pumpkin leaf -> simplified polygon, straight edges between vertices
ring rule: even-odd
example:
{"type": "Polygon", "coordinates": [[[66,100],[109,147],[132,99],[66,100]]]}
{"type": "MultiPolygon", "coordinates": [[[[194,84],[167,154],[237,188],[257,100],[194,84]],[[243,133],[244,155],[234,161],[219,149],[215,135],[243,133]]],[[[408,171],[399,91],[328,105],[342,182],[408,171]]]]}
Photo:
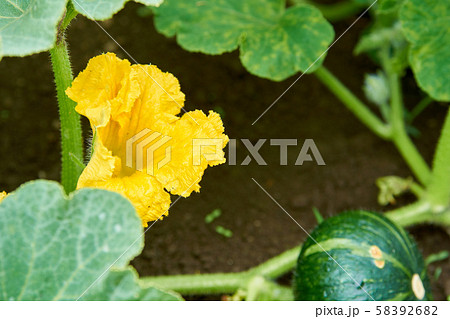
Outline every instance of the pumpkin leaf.
{"type": "MultiPolygon", "coordinates": [[[[76,10],[81,14],[92,20],[105,20],[110,18],[116,13],[122,9],[128,0],[72,0],[73,3],[76,10]]],[[[137,0],[137,2],[150,6],[158,6],[165,0],[137,0]]]]}
{"type": "Polygon", "coordinates": [[[110,271],[103,281],[89,290],[87,292],[80,300],[99,301],[125,301],[147,301],[151,300],[166,301],[178,301],[183,300],[181,296],[176,293],[166,291],[150,286],[146,282],[145,286],[139,279],[136,271],[133,267],[129,267],[124,270],[118,270],[114,269],[110,271]]]}
{"type": "MultiPolygon", "coordinates": [[[[25,184],[16,191],[8,195],[0,204],[0,276],[0,300],[77,300],[88,288],[98,290],[99,298],[106,297],[129,296],[124,292],[109,292],[104,289],[112,287],[108,282],[122,276],[125,284],[130,287],[130,275],[125,273],[121,275],[108,273],[109,266],[124,267],[143,249],[143,231],[141,222],[130,202],[119,194],[99,189],[81,189],[66,197],[61,186],[55,182],[45,181],[34,181],[25,184]]],[[[142,296],[147,296],[147,292],[141,291],[142,296]]],[[[89,295],[95,299],[92,291],[89,295]]]]}
{"type": "Polygon", "coordinates": [[[365,5],[369,5],[374,4],[372,3],[376,0],[353,0],[353,2],[358,4],[365,5]]]}
{"type": "Polygon", "coordinates": [[[324,54],[334,37],[334,31],[332,27],[323,17],[320,11],[311,5],[303,4],[296,5],[286,8],[285,0],[206,0],[202,1],[192,0],[181,1],[167,0],[160,7],[154,8],[155,16],[155,25],[158,31],[169,37],[177,35],[177,43],[186,50],[211,54],[220,54],[240,48],[240,59],[245,68],[251,73],[261,77],[277,81],[283,80],[299,71],[310,73],[320,66],[324,58],[324,54]]]}
{"type": "Polygon", "coordinates": [[[419,86],[432,97],[439,101],[450,101],[450,30],[449,26],[450,16],[450,1],[446,0],[406,0],[400,11],[400,18],[405,36],[411,45],[409,56],[409,61],[419,86]]]}
{"type": "Polygon", "coordinates": [[[63,16],[66,4],[66,0],[43,0],[39,1],[33,0],[0,0],[0,38],[2,50],[0,50],[0,55],[9,56],[24,56],[48,50],[53,47],[56,40],[57,26],[58,22],[63,16]]]}
{"type": "Polygon", "coordinates": [[[378,0],[377,13],[380,14],[387,14],[394,13],[399,10],[404,1],[405,0],[378,0]]]}
{"type": "MultiPolygon", "coordinates": [[[[63,16],[66,6],[68,0],[0,0],[0,61],[3,56],[24,56],[49,50],[54,46],[56,40],[57,28],[59,22],[63,16]]],[[[91,19],[99,20],[103,20],[111,17],[122,8],[127,0],[72,0],[73,5],[77,11],[91,19]]],[[[161,4],[163,0],[138,0],[138,2],[151,6],[157,6],[161,4]]]]}

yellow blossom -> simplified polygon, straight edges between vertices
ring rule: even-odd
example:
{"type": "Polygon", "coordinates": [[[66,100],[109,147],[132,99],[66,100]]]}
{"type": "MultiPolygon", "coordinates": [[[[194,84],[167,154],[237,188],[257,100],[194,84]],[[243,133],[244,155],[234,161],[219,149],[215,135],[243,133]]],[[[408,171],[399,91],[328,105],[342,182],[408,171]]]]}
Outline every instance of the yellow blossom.
{"type": "Polygon", "coordinates": [[[86,69],[78,75],[66,92],[69,97],[77,103],[76,111],[89,119],[94,135],[92,158],[80,176],[77,187],[96,187],[119,192],[132,202],[144,225],[167,214],[170,204],[170,193],[186,197],[193,191],[200,191],[199,183],[206,167],[226,162],[222,148],[228,143],[220,116],[212,111],[207,115],[198,110],[178,116],[184,103],[184,95],[180,90],[179,82],[172,74],[163,72],[153,65],[130,65],[129,60],[122,60],[110,53],[91,58],[86,69]],[[208,160],[206,155],[195,159],[194,140],[219,141],[220,147],[216,148],[208,144],[201,149],[201,153],[216,154],[208,160]],[[139,154],[139,145],[144,145],[145,149],[139,154]],[[140,159],[141,167],[137,164],[140,159]]]}
{"type": "Polygon", "coordinates": [[[7,195],[7,194],[4,190],[3,192],[0,192],[0,203],[7,195]]]}

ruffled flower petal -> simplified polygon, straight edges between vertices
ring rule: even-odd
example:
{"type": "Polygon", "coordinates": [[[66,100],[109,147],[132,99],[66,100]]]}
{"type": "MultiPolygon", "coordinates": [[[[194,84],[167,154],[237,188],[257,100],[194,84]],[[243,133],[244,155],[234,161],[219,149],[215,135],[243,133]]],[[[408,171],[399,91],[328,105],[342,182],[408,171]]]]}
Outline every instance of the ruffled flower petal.
{"type": "MultiPolygon", "coordinates": [[[[179,82],[172,74],[163,72],[153,65],[130,65],[129,61],[118,59],[112,52],[91,59],[87,67],[73,82],[72,86],[66,90],[69,97],[77,102],[76,111],[88,118],[94,131],[93,156],[79,178],[77,188],[94,187],[106,189],[120,193],[131,201],[142,220],[144,227],[150,221],[156,220],[167,214],[170,204],[169,192],[187,197],[193,191],[199,191],[199,182],[206,167],[226,162],[223,150],[229,138],[223,134],[224,129],[219,114],[212,112],[207,116],[201,111],[188,112],[181,117],[177,116],[184,104],[184,95],[180,90],[179,82]],[[130,146],[136,147],[136,143],[140,143],[142,167],[138,169],[135,161],[129,166],[130,146]]],[[[139,157],[136,149],[132,148],[131,158],[139,157]]]]}
{"type": "Polygon", "coordinates": [[[75,110],[89,119],[93,127],[102,127],[106,125],[112,117],[120,122],[122,113],[129,113],[140,93],[140,89],[137,76],[132,70],[128,61],[119,59],[112,53],[108,53],[92,58],[89,62],[87,68],[79,74],[73,82],[71,87],[67,89],[66,94],[73,100],[78,103],[75,110]]]}
{"type": "MultiPolygon", "coordinates": [[[[228,137],[224,133],[224,128],[221,120],[219,114],[211,111],[207,117],[202,111],[197,110],[191,112],[185,113],[177,122],[162,133],[172,138],[167,145],[171,147],[171,157],[169,162],[158,170],[155,168],[156,173],[155,176],[165,187],[169,191],[173,194],[187,197],[194,191],[198,192],[200,188],[199,182],[202,177],[204,172],[207,167],[225,163],[225,155],[222,149],[228,144],[228,137]]],[[[156,153],[155,158],[162,158],[164,149],[160,148],[156,153]]]]}
{"type": "Polygon", "coordinates": [[[79,178],[77,185],[77,188],[85,187],[88,186],[91,181],[106,181],[113,177],[114,172],[116,168],[120,169],[120,165],[115,165],[120,163],[120,158],[113,156],[111,151],[106,148],[101,141],[98,139],[94,141],[94,146],[93,155],[90,160],[89,163],[83,171],[79,178]]]}
{"type": "Polygon", "coordinates": [[[0,192],[0,203],[7,195],[7,194],[4,190],[3,192],[0,192]]]}
{"type": "Polygon", "coordinates": [[[168,214],[168,212],[170,205],[170,195],[166,192],[164,190],[161,184],[153,177],[141,172],[136,172],[130,176],[118,178],[112,178],[106,181],[92,180],[85,180],[86,184],[81,185],[81,187],[91,187],[104,189],[117,192],[121,194],[131,201],[143,223],[143,227],[147,227],[149,221],[157,220],[168,214]]]}

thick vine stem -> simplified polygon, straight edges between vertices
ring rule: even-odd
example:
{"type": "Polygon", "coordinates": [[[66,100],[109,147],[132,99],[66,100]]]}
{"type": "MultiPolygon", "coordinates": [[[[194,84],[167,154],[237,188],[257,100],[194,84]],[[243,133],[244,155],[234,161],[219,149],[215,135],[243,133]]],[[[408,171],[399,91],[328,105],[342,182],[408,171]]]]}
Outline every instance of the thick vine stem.
{"type": "Polygon", "coordinates": [[[390,118],[392,129],[392,134],[391,139],[412,171],[420,182],[424,185],[428,185],[431,177],[431,173],[427,164],[416,148],[415,146],[407,134],[404,121],[404,110],[401,85],[399,75],[390,68],[386,67],[391,95],[391,113],[390,118]]]}
{"type": "Polygon", "coordinates": [[[398,75],[392,73],[390,78],[391,94],[393,94],[391,104],[391,122],[389,126],[383,122],[343,84],[332,73],[323,66],[314,71],[317,77],[331,92],[335,94],[348,109],[364,124],[377,135],[382,138],[393,142],[396,146],[406,162],[419,181],[425,186],[429,182],[431,173],[426,163],[412,142],[407,134],[404,126],[403,111],[403,105],[401,99],[401,91],[398,75]]]}
{"type": "Polygon", "coordinates": [[[61,126],[62,167],[61,177],[61,181],[66,193],[70,193],[76,189],[77,182],[82,169],[73,158],[83,159],[83,153],[82,134],[79,115],[75,110],[75,102],[68,98],[64,91],[72,84],[73,77],[67,45],[63,34],[62,23],[61,21],[58,32],[57,43],[50,51],[52,65],[56,86],[61,126]]]}
{"type": "Polygon", "coordinates": [[[427,198],[433,206],[435,212],[437,212],[448,207],[450,203],[450,110],[449,110],[445,121],[435,154],[431,179],[428,189],[427,198]]]}
{"type": "Polygon", "coordinates": [[[395,222],[399,225],[403,227],[407,227],[419,224],[430,223],[446,227],[450,227],[450,210],[445,211],[438,213],[433,212],[431,204],[426,200],[420,200],[418,202],[386,213],[385,216],[389,218],[395,222]]]}
{"type": "Polygon", "coordinates": [[[324,66],[320,66],[314,73],[319,80],[354,114],[357,118],[377,135],[384,139],[389,139],[391,135],[390,127],[384,123],[362,102],[338,79],[328,70],[324,66]]]}
{"type": "Polygon", "coordinates": [[[194,275],[177,275],[167,276],[145,277],[141,278],[143,285],[154,285],[166,289],[173,290],[185,295],[202,294],[228,294],[233,293],[238,289],[246,286],[250,280],[256,276],[261,276],[270,279],[274,279],[292,270],[296,263],[301,247],[297,246],[257,266],[246,271],[235,273],[196,274],[194,275]]]}

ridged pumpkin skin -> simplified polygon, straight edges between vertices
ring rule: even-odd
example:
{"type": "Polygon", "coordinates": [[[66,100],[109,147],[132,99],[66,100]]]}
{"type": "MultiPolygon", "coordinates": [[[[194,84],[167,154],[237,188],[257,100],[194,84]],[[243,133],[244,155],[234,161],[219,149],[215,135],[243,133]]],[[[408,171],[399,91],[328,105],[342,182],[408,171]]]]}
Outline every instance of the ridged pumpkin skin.
{"type": "Polygon", "coordinates": [[[365,211],[349,211],[330,218],[321,223],[311,234],[315,241],[308,237],[300,253],[294,278],[294,292],[296,300],[376,300],[380,301],[393,300],[431,300],[430,286],[422,256],[412,238],[401,228],[385,217],[379,214],[365,211]]]}

